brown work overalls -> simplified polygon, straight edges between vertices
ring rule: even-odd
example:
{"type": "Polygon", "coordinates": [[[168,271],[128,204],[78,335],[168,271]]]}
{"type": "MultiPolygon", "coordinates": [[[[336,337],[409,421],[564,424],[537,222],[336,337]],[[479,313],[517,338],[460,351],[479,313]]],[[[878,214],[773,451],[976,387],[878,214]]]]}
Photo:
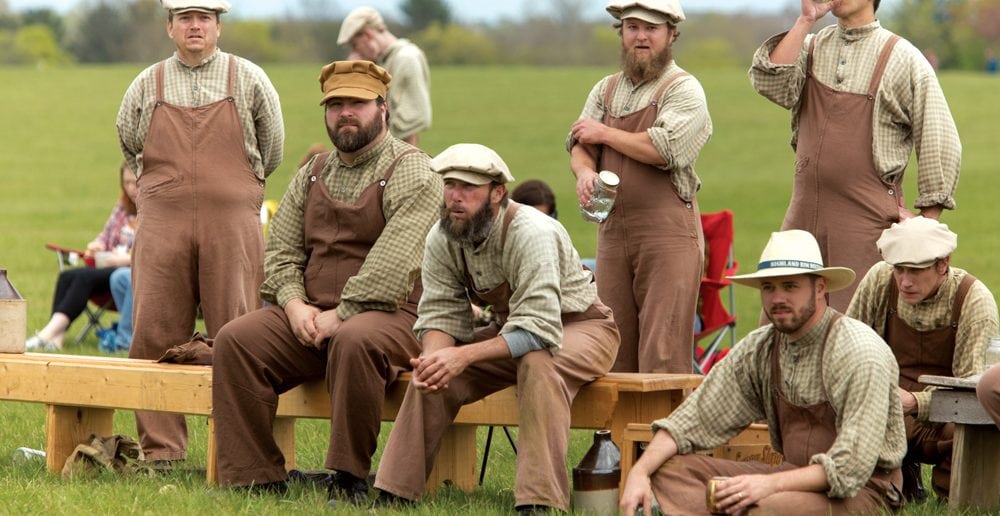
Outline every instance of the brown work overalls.
{"type": "MultiPolygon", "coordinates": [[[[672,458],[652,476],[654,493],[667,514],[709,514],[705,501],[706,485],[709,479],[716,476],[727,477],[750,474],[769,474],[808,466],[812,456],[826,452],[831,448],[837,437],[835,409],[829,401],[803,406],[796,405],[786,398],[781,385],[780,350],[779,334],[775,332],[770,362],[772,374],[771,379],[776,405],[778,426],[784,462],[777,466],[756,462],[740,462],[708,457],[697,454],[678,455],[672,458]]],[[[868,482],[854,497],[846,499],[832,499],[822,492],[783,492],[774,494],[758,502],[751,510],[750,514],[875,514],[887,508],[898,508],[901,501],[901,475],[898,468],[892,471],[876,468],[868,482]]],[[[830,332],[841,316],[837,314],[828,326],[821,351],[821,364],[830,332]]]]}
{"type": "MultiPolygon", "coordinates": [[[[473,364],[451,381],[443,392],[425,395],[410,384],[382,458],[375,486],[407,499],[416,500],[422,497],[443,435],[463,405],[473,402],[511,385],[517,385],[520,421],[514,494],[516,505],[542,505],[565,510],[569,509],[569,489],[566,466],[571,403],[581,386],[605,374],[613,362],[619,340],[610,310],[597,299],[584,313],[563,313],[563,347],[553,355],[545,350],[529,352],[521,357],[473,364]]],[[[480,306],[492,305],[495,320],[488,326],[476,332],[474,343],[497,337],[510,312],[509,303],[513,290],[506,281],[489,290],[476,290],[467,262],[464,267],[466,290],[470,298],[480,306]]],[[[506,242],[507,230],[518,208],[518,203],[509,202],[502,226],[501,242],[506,242]]]]}
{"type": "MultiPolygon", "coordinates": [[[[693,331],[704,258],[704,240],[697,200],[687,201],[680,198],[671,180],[672,172],[639,162],[606,145],[601,148],[599,169],[615,172],[620,178],[615,204],[609,216],[599,227],[596,277],[599,296],[612,310],[621,335],[621,344],[613,372],[634,372],[692,373],[693,331]]],[[[603,123],[610,127],[634,133],[647,131],[655,123],[662,95],[673,82],[687,74],[682,72],[668,80],[657,90],[649,106],[618,118],[610,114],[611,100],[623,76],[620,72],[609,81],[604,98],[605,114],[603,123]]]]}
{"type": "MultiPolygon", "coordinates": [[[[899,385],[905,390],[912,392],[924,391],[927,386],[918,382],[920,375],[954,376],[953,365],[958,324],[961,317],[963,304],[969,290],[977,279],[968,273],[958,287],[951,311],[951,324],[938,329],[923,331],[912,328],[897,316],[898,290],[895,279],[890,280],[889,313],[886,319],[885,340],[889,345],[898,363],[900,372],[899,385]]],[[[950,487],[950,472],[954,425],[919,421],[914,415],[906,414],[904,418],[907,433],[908,449],[905,462],[933,464],[932,484],[939,497],[947,498],[950,487]]]]}
{"type": "Polygon", "coordinates": [[[996,424],[1000,429],[1000,363],[991,366],[983,375],[977,386],[977,397],[984,408],[996,424]]]}
{"type": "MultiPolygon", "coordinates": [[[[233,95],[237,63],[235,56],[230,56],[226,98],[204,106],[188,108],[165,103],[163,94],[164,62],[156,67],[156,101],[142,155],[143,171],[138,180],[138,212],[133,264],[134,303],[133,308],[134,332],[129,358],[157,359],[170,347],[190,340],[195,326],[196,312],[200,304],[210,339],[227,322],[259,306],[258,289],[263,279],[263,245],[259,215],[264,193],[263,181],[256,176],[245,154],[243,133],[233,95]]],[[[136,411],[136,418],[141,445],[148,460],[185,459],[187,443],[184,415],[136,411]]]]}
{"type": "MultiPolygon", "coordinates": [[[[273,438],[272,427],[279,394],[309,380],[325,378],[330,398],[330,435],[325,467],[364,478],[368,475],[377,445],[385,392],[401,371],[410,369],[409,359],[418,356],[421,348],[412,331],[422,290],[418,282],[397,312],[364,311],[344,321],[322,351],[298,342],[283,309],[273,305],[246,315],[226,325],[214,342],[213,407],[218,449],[219,482],[223,485],[245,485],[285,480],[284,458],[273,438]]],[[[307,260],[303,278],[309,304],[330,311],[340,304],[343,287],[360,270],[370,249],[378,240],[387,222],[382,211],[384,190],[401,158],[418,150],[413,149],[398,156],[381,179],[368,186],[353,204],[333,200],[321,177],[327,154],[316,157],[305,205],[304,238],[307,260]]]]}
{"type": "MultiPolygon", "coordinates": [[[[899,208],[903,202],[902,185],[883,182],[875,166],[872,147],[875,100],[887,62],[899,36],[893,36],[883,47],[866,92],[861,94],[838,91],[820,82],[812,72],[815,37],[810,45],[807,61],[807,76],[800,101],[795,172],[792,196],[781,229],[801,229],[811,232],[818,241],[825,265],[851,268],[860,278],[880,259],[876,244],[881,232],[899,219],[899,208]]],[[[846,311],[857,285],[855,281],[850,287],[829,294],[829,305],[840,312],[846,311]]]]}

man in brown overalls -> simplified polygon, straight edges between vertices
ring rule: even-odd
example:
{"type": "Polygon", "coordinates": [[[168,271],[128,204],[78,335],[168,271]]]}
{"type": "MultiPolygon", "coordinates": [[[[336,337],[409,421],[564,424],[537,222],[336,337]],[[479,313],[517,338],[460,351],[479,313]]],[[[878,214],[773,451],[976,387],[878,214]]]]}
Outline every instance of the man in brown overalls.
{"type": "MultiPolygon", "coordinates": [[[[280,165],[283,152],[284,129],[278,96],[263,70],[247,60],[219,51],[217,44],[221,31],[220,13],[228,12],[229,3],[224,0],[161,0],[168,13],[167,31],[177,47],[175,55],[142,71],[125,93],[116,122],[123,153],[138,177],[138,214],[132,272],[134,291],[134,334],[129,354],[130,358],[157,359],[170,347],[190,340],[200,306],[208,336],[212,338],[225,323],[259,306],[257,291],[263,278],[263,245],[259,214],[263,199],[265,178],[280,165]]],[[[184,415],[147,412],[136,412],[137,427],[145,457],[151,461],[183,460],[186,456],[187,436],[184,415]]]]}
{"type": "MultiPolygon", "coordinates": [[[[912,151],[916,151],[918,166],[916,207],[924,217],[938,218],[943,209],[955,209],[953,196],[960,172],[961,141],[933,68],[917,48],[881,26],[875,16],[880,0],[841,0],[823,3],[812,0],[801,0],[801,14],[788,32],[772,36],[757,50],[749,74],[755,90],[773,102],[792,111],[792,143],[796,156],[792,196],[781,229],[802,229],[815,234],[827,264],[849,267],[860,275],[880,260],[874,244],[882,230],[894,222],[914,215],[904,207],[902,188],[903,175],[912,151]],[[809,35],[812,27],[830,11],[838,22],[809,35]]],[[[856,286],[830,295],[830,306],[845,311],[856,286]]]]}
{"type": "Polygon", "coordinates": [[[996,303],[993,295],[987,287],[966,271],[950,265],[951,255],[957,246],[957,235],[937,220],[921,217],[915,217],[894,224],[883,232],[876,245],[884,260],[873,266],[859,284],[847,314],[869,325],[886,340],[896,358],[900,369],[899,388],[905,416],[909,449],[903,466],[904,492],[908,499],[921,499],[925,496],[919,464],[934,464],[932,484],[939,497],[948,498],[954,424],[937,424],[929,421],[932,389],[917,381],[922,374],[966,378],[985,370],[984,354],[990,338],[1000,333],[996,303]]]}
{"type": "Polygon", "coordinates": [[[327,130],[337,152],[318,154],[299,170],[291,182],[270,224],[265,255],[266,278],[260,293],[271,305],[230,322],[219,333],[214,344],[213,401],[220,484],[283,493],[287,477],[284,458],[271,433],[279,394],[310,379],[324,379],[330,395],[330,434],[325,466],[335,472],[329,495],[329,504],[359,504],[367,500],[367,478],[377,445],[385,392],[401,371],[410,369],[410,358],[421,352],[413,331],[421,291],[419,280],[424,237],[438,215],[441,179],[430,171],[428,156],[388,133],[386,95],[390,77],[385,70],[368,61],[338,61],[323,67],[320,77],[327,130]]]}
{"type": "Polygon", "coordinates": [[[716,483],[714,500],[717,510],[730,514],[873,514],[902,505],[900,464],[906,451],[905,431],[896,380],[899,373],[891,351],[871,328],[836,311],[826,305],[826,292],[839,290],[854,282],[854,272],[843,267],[824,267],[819,246],[812,235],[799,229],[773,233],[754,273],[729,278],[734,282],[760,289],[762,308],[771,323],[756,330],[737,344],[727,358],[713,368],[699,387],[671,415],[653,423],[654,437],[629,473],[620,503],[622,513],[631,516],[641,506],[648,515],[655,498],[668,514],[706,514],[706,484],[714,477],[726,477],[716,483]],[[781,465],[714,459],[693,452],[720,446],[755,421],[767,420],[772,447],[784,455],[781,465]]]}
{"type": "Polygon", "coordinates": [[[605,374],[612,364],[620,341],[610,310],[599,301],[591,272],[583,267],[565,229],[550,216],[508,200],[506,183],[514,180],[502,159],[493,150],[478,144],[456,144],[432,159],[432,166],[444,179],[444,203],[439,221],[427,237],[423,271],[424,293],[415,330],[421,337],[422,350],[411,361],[415,371],[383,454],[375,485],[381,492],[376,504],[397,504],[422,498],[443,435],[462,406],[512,385],[517,385],[520,426],[514,494],[516,511],[526,514],[569,509],[569,486],[566,469],[571,403],[581,386],[605,374]],[[480,306],[492,305],[495,318],[487,327],[474,331],[469,299],[480,306]]]}
{"type": "Polygon", "coordinates": [[[576,176],[578,199],[582,205],[592,198],[597,171],[610,170],[620,177],[615,204],[608,218],[599,226],[596,275],[599,295],[612,310],[621,334],[621,345],[613,371],[688,373],[692,372],[694,323],[704,258],[704,240],[696,194],[701,185],[694,164],[713,131],[704,93],[698,81],[673,62],[672,46],[679,34],[676,26],[686,18],[677,0],[648,0],[615,2],[606,9],[619,21],[624,71],[604,78],[591,90],[580,118],[573,124],[567,143],[571,156],[571,169],[576,176]]]}

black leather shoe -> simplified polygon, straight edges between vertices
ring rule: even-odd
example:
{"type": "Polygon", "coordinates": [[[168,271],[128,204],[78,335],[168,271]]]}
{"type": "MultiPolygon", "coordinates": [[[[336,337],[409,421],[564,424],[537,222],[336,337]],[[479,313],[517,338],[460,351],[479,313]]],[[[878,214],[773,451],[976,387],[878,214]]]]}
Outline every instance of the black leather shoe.
{"type": "Polygon", "coordinates": [[[523,505],[514,507],[519,516],[524,516],[547,515],[553,513],[553,509],[550,507],[542,505],[523,505]]]}
{"type": "Polygon", "coordinates": [[[327,505],[330,507],[341,507],[347,505],[356,506],[360,507],[366,505],[368,501],[368,484],[366,479],[356,477],[348,473],[341,471],[335,471],[333,475],[333,480],[328,490],[328,500],[327,505]]]}
{"type": "Polygon", "coordinates": [[[404,498],[389,492],[388,491],[378,490],[378,494],[373,502],[372,507],[374,509],[398,509],[407,508],[415,506],[416,502],[410,499],[404,498]]]}
{"type": "Polygon", "coordinates": [[[928,494],[924,488],[920,463],[907,460],[904,460],[901,469],[903,480],[903,487],[902,489],[904,498],[909,502],[918,503],[926,500],[928,494]]]}

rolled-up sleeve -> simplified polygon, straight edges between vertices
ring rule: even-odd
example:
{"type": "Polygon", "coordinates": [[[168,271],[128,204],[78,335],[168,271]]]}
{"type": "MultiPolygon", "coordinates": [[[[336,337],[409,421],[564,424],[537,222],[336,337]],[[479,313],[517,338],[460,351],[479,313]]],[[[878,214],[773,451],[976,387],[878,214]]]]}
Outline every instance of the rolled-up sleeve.
{"type": "Polygon", "coordinates": [[[787,33],[782,33],[771,37],[762,44],[754,54],[749,76],[752,85],[758,93],[776,104],[790,110],[797,105],[806,80],[805,65],[808,47],[812,36],[808,36],[803,46],[803,50],[794,64],[776,64],[771,61],[770,54],[787,33]]]}
{"type": "Polygon", "coordinates": [[[661,168],[666,169],[679,169],[693,166],[712,133],[712,122],[708,111],[705,93],[698,81],[689,76],[677,80],[664,94],[660,102],[661,107],[653,126],[647,129],[647,133],[658,152],[665,163],[661,168]]]}

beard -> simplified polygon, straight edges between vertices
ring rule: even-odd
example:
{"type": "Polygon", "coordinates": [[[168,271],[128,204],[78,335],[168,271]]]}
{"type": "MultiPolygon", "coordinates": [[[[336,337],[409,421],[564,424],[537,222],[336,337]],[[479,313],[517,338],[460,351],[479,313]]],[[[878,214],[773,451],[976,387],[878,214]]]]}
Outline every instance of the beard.
{"type": "Polygon", "coordinates": [[[816,305],[815,286],[811,297],[810,295],[809,303],[799,311],[797,312],[791,307],[784,304],[774,305],[767,310],[766,315],[777,331],[787,334],[795,333],[806,324],[816,312],[816,305]],[[791,317],[781,322],[776,321],[771,311],[777,309],[789,312],[791,317]]]}
{"type": "Polygon", "coordinates": [[[663,50],[653,54],[649,59],[643,59],[638,57],[635,49],[622,48],[621,57],[621,66],[626,75],[631,79],[634,84],[641,84],[659,77],[672,60],[672,47],[668,46],[663,50]]]}
{"type": "Polygon", "coordinates": [[[489,204],[485,203],[471,218],[465,221],[453,221],[449,215],[448,205],[441,203],[439,230],[451,241],[465,245],[477,246],[486,240],[493,226],[494,213],[489,204]]]}
{"type": "Polygon", "coordinates": [[[360,150],[375,140],[384,128],[384,124],[381,112],[368,123],[358,119],[341,117],[336,121],[336,125],[332,129],[327,123],[327,130],[330,140],[339,151],[350,153],[360,150]],[[341,131],[341,129],[350,126],[357,126],[357,131],[341,131]]]}

